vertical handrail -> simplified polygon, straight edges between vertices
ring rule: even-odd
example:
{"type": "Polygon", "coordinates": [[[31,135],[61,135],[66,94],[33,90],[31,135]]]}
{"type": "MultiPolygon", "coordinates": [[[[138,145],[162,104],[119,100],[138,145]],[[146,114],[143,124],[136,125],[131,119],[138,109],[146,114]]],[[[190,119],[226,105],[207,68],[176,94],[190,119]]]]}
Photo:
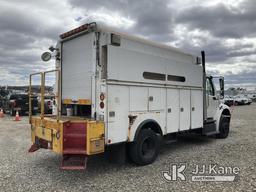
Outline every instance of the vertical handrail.
{"type": "Polygon", "coordinates": [[[28,92],[29,96],[29,123],[31,124],[32,109],[31,94],[32,90],[31,89],[32,79],[32,75],[30,75],[29,78],[29,94],[28,92]]]}
{"type": "MultiPolygon", "coordinates": [[[[29,122],[31,125],[32,110],[32,97],[31,99],[32,95],[32,77],[36,75],[40,75],[41,84],[42,82],[43,73],[41,72],[39,72],[37,73],[30,74],[29,81],[29,122]]],[[[42,83],[41,86],[42,88],[42,83]]]]}
{"type": "Polygon", "coordinates": [[[57,69],[53,70],[47,71],[44,72],[41,72],[30,74],[29,81],[29,121],[31,124],[32,110],[32,77],[36,75],[40,75],[40,79],[41,83],[40,87],[41,87],[40,93],[41,101],[40,106],[41,104],[41,110],[40,117],[42,121],[44,119],[45,105],[44,107],[45,89],[45,77],[47,73],[56,72],[57,72],[57,77],[55,78],[59,78],[57,80],[57,94],[54,96],[57,97],[57,102],[58,100],[57,106],[58,104],[57,111],[57,120],[59,123],[61,109],[60,92],[60,71],[57,69]]]}
{"type": "Polygon", "coordinates": [[[44,118],[44,109],[45,111],[44,107],[44,103],[45,89],[45,74],[43,71],[41,78],[42,76],[41,81],[41,114],[40,115],[42,121],[44,118]]]}

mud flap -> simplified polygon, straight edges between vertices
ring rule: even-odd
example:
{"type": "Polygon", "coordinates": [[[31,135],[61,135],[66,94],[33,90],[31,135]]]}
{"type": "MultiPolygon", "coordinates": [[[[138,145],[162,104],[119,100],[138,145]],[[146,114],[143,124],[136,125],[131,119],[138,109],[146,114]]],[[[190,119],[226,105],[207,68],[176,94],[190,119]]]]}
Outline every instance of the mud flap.
{"type": "Polygon", "coordinates": [[[35,141],[36,142],[32,144],[28,151],[30,153],[34,152],[40,149],[41,148],[48,149],[48,141],[38,138],[36,138],[35,141]]]}
{"type": "Polygon", "coordinates": [[[32,144],[28,151],[30,153],[37,151],[37,150],[41,148],[35,143],[33,144],[32,144]]]}
{"type": "Polygon", "coordinates": [[[112,163],[114,163],[122,165],[126,163],[127,161],[127,157],[126,153],[127,153],[126,148],[126,146],[127,148],[126,143],[121,143],[119,144],[114,144],[107,147],[106,150],[105,157],[112,163]]]}

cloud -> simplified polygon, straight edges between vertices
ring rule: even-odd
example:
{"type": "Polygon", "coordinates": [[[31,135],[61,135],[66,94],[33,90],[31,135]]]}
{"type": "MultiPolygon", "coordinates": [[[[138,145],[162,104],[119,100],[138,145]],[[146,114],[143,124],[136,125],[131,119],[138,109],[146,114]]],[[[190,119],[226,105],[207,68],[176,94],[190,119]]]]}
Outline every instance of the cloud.
{"type": "Polygon", "coordinates": [[[57,2],[50,0],[45,0],[41,2],[31,0],[23,1],[15,0],[11,1],[3,0],[0,4],[0,74],[0,84],[12,84],[21,85],[27,83],[29,73],[54,68],[54,61],[47,63],[40,62],[40,56],[43,51],[47,50],[50,45],[56,44],[59,34],[85,23],[95,21],[109,25],[131,34],[142,36],[149,39],[177,47],[188,52],[199,55],[201,50],[206,50],[208,71],[214,74],[221,74],[226,76],[227,82],[231,86],[233,82],[256,85],[255,75],[256,47],[256,24],[255,20],[256,16],[256,3],[252,0],[228,0],[224,1],[218,0],[213,1],[193,0],[151,0],[153,1],[143,0],[138,1],[132,0],[111,0],[107,1],[101,0],[65,0],[57,2]]]}
{"type": "Polygon", "coordinates": [[[213,6],[197,6],[197,5],[185,9],[181,9],[178,13],[176,18],[176,22],[185,24],[190,30],[195,28],[209,31],[213,36],[223,38],[236,38],[251,37],[255,36],[256,32],[256,25],[255,21],[256,15],[255,8],[255,2],[247,0],[242,2],[236,7],[222,3],[217,4],[213,6]]]}
{"type": "Polygon", "coordinates": [[[120,28],[122,30],[124,29],[128,32],[146,37],[147,38],[164,42],[172,38],[170,35],[172,31],[172,12],[168,5],[169,1],[165,0],[154,0],[150,1],[146,0],[142,0],[138,1],[134,0],[126,1],[128,0],[111,0],[107,1],[99,0],[94,1],[86,0],[83,1],[79,0],[71,0],[70,2],[73,7],[79,7],[82,12],[87,13],[80,16],[85,19],[81,21],[87,21],[93,19],[98,21],[102,21],[106,24],[120,28]],[[106,15],[107,13],[108,17],[102,17],[102,15],[106,15]]]}

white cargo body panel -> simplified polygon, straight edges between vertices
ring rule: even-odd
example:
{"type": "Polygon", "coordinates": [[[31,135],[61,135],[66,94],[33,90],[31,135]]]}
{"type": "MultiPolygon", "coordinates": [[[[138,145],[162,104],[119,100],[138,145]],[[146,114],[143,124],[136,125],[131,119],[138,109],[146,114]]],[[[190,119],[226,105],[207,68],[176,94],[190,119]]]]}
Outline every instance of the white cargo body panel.
{"type": "Polygon", "coordinates": [[[112,85],[108,87],[108,115],[109,113],[107,126],[108,128],[106,132],[107,134],[107,138],[111,140],[111,143],[115,143],[122,142],[127,140],[128,132],[128,127],[129,123],[128,119],[129,109],[129,103],[127,102],[129,99],[129,86],[124,86],[112,85]]]}
{"type": "MultiPolygon", "coordinates": [[[[154,50],[154,47],[150,47],[150,49],[146,46],[144,50],[139,50],[134,47],[126,47],[122,43],[130,41],[130,40],[121,39],[121,44],[121,46],[108,46],[108,79],[111,80],[132,82],[153,83],[174,85],[185,86],[202,87],[202,67],[195,64],[195,58],[192,56],[188,56],[185,54],[178,54],[169,50],[169,56],[162,54],[153,53],[150,51],[154,50]],[[173,81],[169,80],[163,81],[158,81],[149,79],[145,79],[143,75],[144,72],[150,72],[183,77],[185,78],[185,82],[173,81]],[[175,55],[172,57],[170,56],[175,55]]],[[[159,48],[155,48],[158,52],[159,52],[159,48]]],[[[163,53],[167,51],[163,49],[163,53]]]]}
{"type": "Polygon", "coordinates": [[[149,112],[150,111],[152,111],[165,112],[166,104],[166,89],[164,88],[149,88],[148,105],[149,112]]]}
{"type": "Polygon", "coordinates": [[[131,86],[130,88],[129,97],[130,111],[132,112],[136,112],[141,111],[139,112],[147,111],[148,109],[148,87],[143,87],[131,86]]]}
{"type": "Polygon", "coordinates": [[[180,114],[179,105],[179,90],[177,89],[167,89],[167,124],[167,133],[171,133],[178,132],[179,128],[179,112],[180,114]]]}
{"type": "MultiPolygon", "coordinates": [[[[188,130],[194,128],[198,128],[202,127],[203,119],[203,108],[202,104],[203,100],[202,81],[203,81],[202,72],[202,67],[196,64],[196,57],[192,55],[184,53],[178,50],[164,46],[154,45],[145,41],[134,38],[120,35],[120,46],[107,45],[107,71],[107,82],[111,88],[113,84],[129,88],[128,100],[129,106],[127,111],[127,104],[123,104],[125,109],[124,114],[120,119],[120,123],[112,123],[112,118],[108,115],[109,122],[108,125],[109,139],[116,141],[122,141],[119,138],[121,133],[123,139],[125,139],[124,133],[128,133],[127,138],[129,138],[129,134],[127,131],[129,124],[121,124],[124,120],[128,121],[128,115],[136,116],[136,126],[143,122],[144,118],[148,118],[159,123],[164,134],[188,130]],[[156,79],[145,77],[144,73],[160,75],[156,79]],[[124,129],[119,127],[123,125],[124,129]],[[115,131],[120,130],[120,132],[115,131]]],[[[119,111],[114,105],[118,105],[112,102],[111,107],[119,111]]],[[[126,90],[120,96],[126,98],[126,90]]],[[[136,128],[130,128],[133,133],[136,128]]],[[[112,88],[107,91],[113,91],[112,88]]],[[[115,93],[108,93],[111,95],[115,93]]],[[[115,94],[121,94],[116,92],[115,94]]],[[[123,101],[126,99],[120,99],[123,101]]]]}
{"type": "Polygon", "coordinates": [[[83,35],[67,41],[64,41],[62,45],[62,99],[70,99],[74,100],[85,99],[91,99],[91,89],[93,70],[92,72],[93,66],[93,51],[93,44],[94,32],[89,34],[83,35]]]}
{"type": "Polygon", "coordinates": [[[190,120],[191,116],[190,111],[190,90],[181,89],[180,92],[180,123],[180,131],[189,130],[190,128],[190,120]]]}
{"type": "Polygon", "coordinates": [[[203,127],[203,91],[201,90],[191,90],[191,129],[199,128],[203,127]]]}

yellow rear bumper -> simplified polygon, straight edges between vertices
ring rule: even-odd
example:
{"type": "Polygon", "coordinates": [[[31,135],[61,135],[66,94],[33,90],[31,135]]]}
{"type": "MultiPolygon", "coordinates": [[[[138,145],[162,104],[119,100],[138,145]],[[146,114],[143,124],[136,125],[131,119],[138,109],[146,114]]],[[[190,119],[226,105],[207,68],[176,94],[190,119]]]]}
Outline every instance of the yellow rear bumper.
{"type": "Polygon", "coordinates": [[[37,144],[38,140],[42,140],[48,144],[47,148],[52,150],[57,153],[63,154],[63,129],[67,123],[81,125],[85,125],[86,129],[86,145],[84,150],[86,151],[86,155],[91,155],[105,152],[104,151],[105,145],[105,139],[104,134],[105,130],[104,126],[104,122],[98,121],[79,119],[73,119],[75,118],[70,119],[62,118],[58,122],[56,118],[50,117],[46,117],[43,119],[37,116],[31,116],[31,139],[33,144],[37,144]]]}

